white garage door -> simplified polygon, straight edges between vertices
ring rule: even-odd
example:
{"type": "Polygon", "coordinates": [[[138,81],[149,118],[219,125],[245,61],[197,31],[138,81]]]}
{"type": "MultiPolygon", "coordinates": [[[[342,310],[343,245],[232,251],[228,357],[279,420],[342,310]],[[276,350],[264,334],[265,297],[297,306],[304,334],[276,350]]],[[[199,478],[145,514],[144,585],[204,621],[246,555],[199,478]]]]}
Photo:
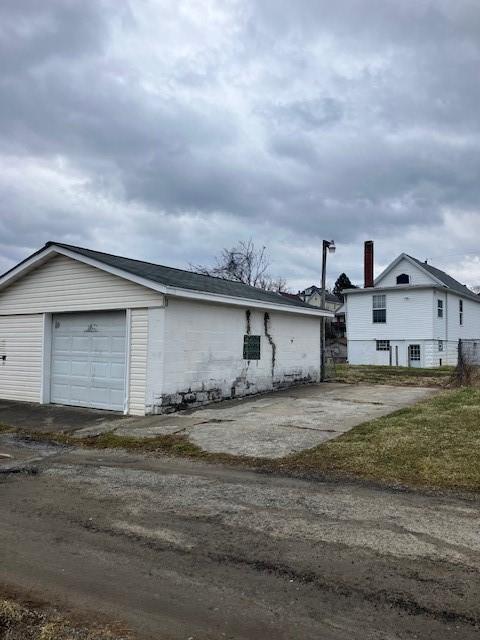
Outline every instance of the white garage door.
{"type": "Polygon", "coordinates": [[[89,313],[59,314],[53,316],[52,343],[51,402],[55,403],[120,411],[124,409],[125,389],[126,343],[126,312],[93,312],[89,313]]]}

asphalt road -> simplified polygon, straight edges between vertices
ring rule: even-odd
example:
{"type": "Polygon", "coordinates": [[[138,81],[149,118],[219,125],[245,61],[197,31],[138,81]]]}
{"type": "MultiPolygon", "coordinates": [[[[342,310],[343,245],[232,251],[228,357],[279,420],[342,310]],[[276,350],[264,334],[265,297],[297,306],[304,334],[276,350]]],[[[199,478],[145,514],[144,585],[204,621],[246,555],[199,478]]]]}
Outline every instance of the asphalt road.
{"type": "Polygon", "coordinates": [[[126,622],[141,638],[170,639],[316,639],[478,639],[480,631],[480,502],[386,491],[358,486],[293,480],[186,461],[150,459],[118,453],[49,449],[38,449],[37,474],[0,473],[1,540],[0,547],[0,582],[75,610],[126,622]]]}

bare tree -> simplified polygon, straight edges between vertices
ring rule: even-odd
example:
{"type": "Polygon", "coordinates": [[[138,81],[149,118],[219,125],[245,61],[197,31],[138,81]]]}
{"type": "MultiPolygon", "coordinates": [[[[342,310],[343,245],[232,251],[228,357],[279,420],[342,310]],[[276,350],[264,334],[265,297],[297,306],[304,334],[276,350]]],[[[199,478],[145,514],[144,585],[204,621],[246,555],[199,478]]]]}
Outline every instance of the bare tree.
{"type": "Polygon", "coordinates": [[[478,285],[473,287],[472,288],[473,292],[477,294],[478,295],[480,295],[480,285],[478,285]]]}
{"type": "Polygon", "coordinates": [[[190,265],[191,270],[199,273],[228,279],[271,291],[283,292],[287,290],[286,281],[280,277],[273,277],[269,272],[270,263],[266,247],[257,248],[251,238],[247,241],[240,241],[231,248],[224,248],[219,256],[215,257],[215,265],[211,267],[199,265],[190,265]]]}

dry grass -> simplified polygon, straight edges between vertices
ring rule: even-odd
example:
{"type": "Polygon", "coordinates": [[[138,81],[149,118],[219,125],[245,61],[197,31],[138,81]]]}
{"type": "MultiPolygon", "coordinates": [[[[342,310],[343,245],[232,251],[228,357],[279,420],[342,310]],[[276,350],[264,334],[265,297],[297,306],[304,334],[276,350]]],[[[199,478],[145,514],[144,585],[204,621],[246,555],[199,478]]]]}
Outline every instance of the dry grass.
{"type": "Polygon", "coordinates": [[[358,383],[383,384],[405,386],[446,387],[451,385],[454,367],[425,368],[396,367],[365,365],[353,365],[341,364],[336,366],[336,370],[335,381],[340,382],[357,384],[358,383]]]}
{"type": "Polygon", "coordinates": [[[109,625],[101,623],[86,622],[82,620],[72,619],[66,615],[61,613],[55,608],[44,603],[29,601],[22,602],[19,598],[6,597],[5,594],[0,594],[0,640],[132,640],[133,636],[126,630],[118,625],[109,625]]]}
{"type": "Polygon", "coordinates": [[[349,477],[353,476],[395,485],[474,491],[480,491],[480,390],[463,388],[442,392],[430,399],[384,417],[360,425],[337,439],[283,460],[280,464],[284,469],[340,474],[349,477]]]}

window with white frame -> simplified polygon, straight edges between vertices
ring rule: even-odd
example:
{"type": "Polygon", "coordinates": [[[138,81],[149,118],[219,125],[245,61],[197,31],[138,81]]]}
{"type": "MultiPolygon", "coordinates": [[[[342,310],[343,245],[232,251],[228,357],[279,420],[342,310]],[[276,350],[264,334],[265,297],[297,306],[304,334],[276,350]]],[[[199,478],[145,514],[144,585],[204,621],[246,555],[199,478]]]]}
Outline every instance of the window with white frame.
{"type": "Polygon", "coordinates": [[[444,348],[444,344],[443,340],[438,340],[438,350],[439,352],[443,352],[444,348]]]}
{"type": "Polygon", "coordinates": [[[463,325],[463,300],[459,300],[459,324],[462,325],[463,325]]]}
{"type": "Polygon", "coordinates": [[[437,317],[439,318],[443,318],[443,300],[439,299],[437,301],[437,317]]]}
{"type": "Polygon", "coordinates": [[[409,360],[412,361],[419,361],[421,360],[421,356],[420,345],[416,344],[412,344],[414,345],[409,345],[409,360]]]}
{"type": "Polygon", "coordinates": [[[372,317],[373,323],[386,323],[386,294],[379,294],[373,295],[372,304],[372,310],[373,312],[372,317]]]}
{"type": "Polygon", "coordinates": [[[376,351],[389,351],[390,349],[390,341],[388,340],[376,340],[376,351]]]}

